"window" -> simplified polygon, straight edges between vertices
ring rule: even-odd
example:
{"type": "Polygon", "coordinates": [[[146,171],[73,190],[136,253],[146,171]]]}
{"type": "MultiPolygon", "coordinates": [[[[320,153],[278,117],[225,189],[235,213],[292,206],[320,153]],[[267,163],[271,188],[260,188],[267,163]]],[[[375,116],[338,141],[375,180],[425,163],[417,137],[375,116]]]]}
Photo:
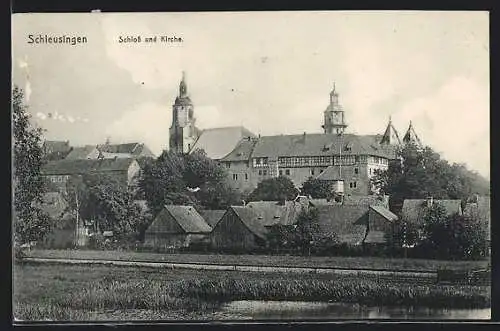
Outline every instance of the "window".
{"type": "Polygon", "coordinates": [[[350,188],[352,188],[352,184],[354,183],[350,182],[349,185],[350,188]]]}
{"type": "Polygon", "coordinates": [[[319,171],[321,174],[324,170],[325,169],[320,169],[319,171]]]}
{"type": "Polygon", "coordinates": [[[373,169],[369,168],[369,174],[372,175],[372,170],[373,169]]]}
{"type": "Polygon", "coordinates": [[[232,174],[233,180],[237,180],[238,179],[238,175],[237,174],[233,174],[233,176],[232,174]]]}
{"type": "Polygon", "coordinates": [[[357,174],[359,173],[359,169],[358,168],[354,168],[354,173],[357,174]]]}
{"type": "Polygon", "coordinates": [[[227,168],[230,168],[231,167],[231,163],[229,162],[226,163],[227,168]]]}
{"type": "Polygon", "coordinates": [[[245,173],[245,180],[248,180],[248,175],[249,174],[245,173]]]}
{"type": "Polygon", "coordinates": [[[267,176],[267,170],[263,170],[263,175],[266,176],[267,176]]]}
{"type": "Polygon", "coordinates": [[[357,184],[357,182],[350,182],[349,185],[350,188],[356,188],[357,184]]]}
{"type": "Polygon", "coordinates": [[[286,169],[285,172],[286,175],[290,175],[290,169],[286,169]]]}
{"type": "Polygon", "coordinates": [[[258,173],[260,175],[262,175],[262,170],[259,170],[258,173]]]}
{"type": "Polygon", "coordinates": [[[279,176],[282,176],[283,174],[283,170],[279,170],[279,176]]]}
{"type": "Polygon", "coordinates": [[[311,170],[311,175],[315,176],[313,175],[315,175],[315,170],[313,167],[311,170]]]}

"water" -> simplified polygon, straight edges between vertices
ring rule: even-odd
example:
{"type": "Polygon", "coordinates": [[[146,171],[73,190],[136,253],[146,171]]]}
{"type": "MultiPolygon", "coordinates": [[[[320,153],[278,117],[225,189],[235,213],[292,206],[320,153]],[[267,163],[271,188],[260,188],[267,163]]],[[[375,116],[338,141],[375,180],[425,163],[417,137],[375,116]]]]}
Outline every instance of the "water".
{"type": "Polygon", "coordinates": [[[269,301],[234,301],[223,305],[221,312],[261,320],[280,320],[285,319],[302,320],[317,320],[322,319],[326,320],[341,319],[391,319],[404,320],[408,319],[421,320],[439,320],[443,319],[452,320],[486,320],[491,319],[491,309],[442,309],[418,307],[369,307],[356,304],[318,302],[269,301]]]}

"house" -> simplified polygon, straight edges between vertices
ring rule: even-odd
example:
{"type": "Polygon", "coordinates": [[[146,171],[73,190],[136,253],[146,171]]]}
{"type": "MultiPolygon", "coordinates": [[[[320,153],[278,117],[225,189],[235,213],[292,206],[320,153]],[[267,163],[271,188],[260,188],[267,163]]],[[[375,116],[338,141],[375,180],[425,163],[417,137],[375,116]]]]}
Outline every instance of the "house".
{"type": "Polygon", "coordinates": [[[47,180],[58,190],[65,190],[67,181],[72,177],[76,177],[88,174],[100,174],[112,177],[125,186],[134,184],[140,174],[140,168],[138,162],[132,158],[118,158],[114,159],[85,159],[61,160],[49,162],[42,167],[41,171],[41,175],[47,180]]]}
{"type": "Polygon", "coordinates": [[[334,234],[339,243],[354,246],[364,244],[386,244],[385,234],[391,231],[394,222],[399,218],[382,205],[352,204],[334,204],[330,205],[317,205],[319,227],[323,235],[329,236],[334,234]]]}
{"type": "Polygon", "coordinates": [[[64,159],[72,149],[68,141],[53,141],[45,140],[42,146],[43,152],[44,150],[45,158],[50,161],[59,160],[64,159]]]}
{"type": "Polygon", "coordinates": [[[224,214],[225,214],[226,210],[203,210],[199,212],[201,213],[200,214],[208,225],[212,228],[218,223],[224,214]]]}
{"type": "Polygon", "coordinates": [[[462,203],[460,199],[452,200],[435,200],[431,197],[425,199],[404,199],[401,213],[403,221],[414,224],[419,226],[424,224],[424,218],[427,211],[430,207],[436,203],[441,205],[445,208],[447,216],[455,214],[455,213],[462,214],[462,203]]]}
{"type": "Polygon", "coordinates": [[[97,159],[99,156],[99,151],[95,145],[84,145],[86,146],[78,147],[73,147],[72,151],[65,157],[66,160],[87,159],[97,159]]]}
{"type": "Polygon", "coordinates": [[[210,234],[210,244],[213,249],[221,249],[243,251],[251,251],[261,247],[265,247],[267,242],[267,230],[259,218],[259,214],[251,208],[240,206],[230,206],[220,220],[215,226],[210,234]]]}
{"type": "Polygon", "coordinates": [[[198,212],[191,206],[169,205],[165,205],[145,232],[145,246],[157,248],[172,248],[187,247],[194,243],[199,243],[204,241],[208,236],[212,229],[198,212]]]}
{"type": "Polygon", "coordinates": [[[299,213],[304,209],[307,208],[307,204],[300,201],[287,201],[283,202],[273,201],[253,201],[246,204],[246,208],[252,209],[258,216],[259,222],[266,227],[277,225],[293,225],[297,222],[299,213]]]}
{"type": "Polygon", "coordinates": [[[52,225],[50,230],[39,245],[39,246],[47,248],[56,248],[60,249],[67,248],[72,248],[76,246],[85,246],[88,241],[88,232],[82,219],[77,220],[76,213],[73,211],[69,210],[69,205],[60,192],[50,192],[42,194],[42,201],[39,206],[43,212],[47,213],[50,219],[52,225]]]}
{"type": "Polygon", "coordinates": [[[102,154],[104,158],[112,158],[116,157],[127,158],[154,158],[155,156],[154,154],[145,144],[136,142],[131,143],[113,144],[106,143],[108,144],[98,145],[97,149],[104,154],[102,154]]]}

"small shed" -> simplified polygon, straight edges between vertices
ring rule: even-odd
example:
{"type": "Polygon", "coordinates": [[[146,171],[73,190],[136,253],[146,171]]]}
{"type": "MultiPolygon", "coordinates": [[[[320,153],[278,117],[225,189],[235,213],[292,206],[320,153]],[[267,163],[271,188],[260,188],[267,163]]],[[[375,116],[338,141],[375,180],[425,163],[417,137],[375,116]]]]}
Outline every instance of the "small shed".
{"type": "Polygon", "coordinates": [[[259,215],[251,208],[240,206],[230,206],[214,228],[210,236],[210,242],[213,249],[230,249],[251,251],[259,247],[265,246],[267,241],[267,231],[265,227],[259,219],[259,215]]]}
{"type": "Polygon", "coordinates": [[[375,244],[375,245],[387,243],[386,234],[391,233],[395,223],[399,217],[386,208],[380,205],[370,205],[368,213],[367,234],[363,242],[366,244],[375,244]]]}
{"type": "Polygon", "coordinates": [[[171,248],[188,247],[191,243],[201,242],[206,238],[212,229],[194,207],[190,206],[176,205],[165,205],[145,232],[145,246],[157,248],[171,248]]]}

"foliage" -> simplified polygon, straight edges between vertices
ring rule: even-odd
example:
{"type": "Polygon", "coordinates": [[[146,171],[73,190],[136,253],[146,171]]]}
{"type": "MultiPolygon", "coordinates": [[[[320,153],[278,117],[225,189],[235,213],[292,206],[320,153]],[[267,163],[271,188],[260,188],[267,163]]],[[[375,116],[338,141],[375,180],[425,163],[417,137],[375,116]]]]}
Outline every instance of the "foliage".
{"type": "Polygon", "coordinates": [[[439,258],[466,259],[477,259],[485,256],[487,247],[487,227],[478,220],[457,213],[450,215],[443,214],[443,208],[438,206],[429,209],[426,215],[424,227],[425,238],[422,245],[439,258]]]}
{"type": "Polygon", "coordinates": [[[197,150],[189,154],[178,153],[171,151],[165,151],[154,161],[145,164],[142,177],[139,182],[139,187],[154,214],[160,211],[165,204],[193,205],[200,208],[215,209],[224,209],[233,204],[239,203],[240,199],[236,191],[230,188],[226,180],[227,176],[225,169],[216,162],[207,157],[205,151],[197,150]]]}
{"type": "Polygon", "coordinates": [[[13,108],[12,118],[13,140],[13,179],[14,201],[14,213],[13,217],[15,242],[22,243],[39,240],[43,238],[50,228],[50,221],[48,215],[41,210],[37,205],[41,202],[41,198],[44,191],[44,183],[41,177],[40,173],[43,162],[43,152],[41,147],[42,133],[42,129],[33,127],[30,122],[30,116],[23,101],[24,95],[23,91],[15,85],[13,92],[12,104],[13,108]]]}
{"type": "Polygon", "coordinates": [[[113,231],[113,236],[121,241],[127,240],[140,239],[145,229],[151,218],[151,216],[138,205],[135,201],[133,192],[124,189],[122,184],[115,179],[111,177],[99,174],[89,174],[79,177],[74,177],[67,182],[66,197],[69,205],[69,209],[75,214],[79,211],[79,216],[83,219],[92,221],[95,228],[98,232],[107,231],[113,231]]]}
{"type": "Polygon", "coordinates": [[[388,170],[384,171],[376,170],[375,175],[372,179],[372,185],[381,193],[390,195],[391,199],[391,205],[396,206],[401,204],[404,199],[421,199],[431,196],[437,199],[460,199],[464,200],[474,193],[482,195],[489,195],[489,185],[488,181],[475,172],[468,170],[464,164],[450,164],[429,147],[422,149],[417,148],[415,145],[407,144],[397,152],[398,160],[390,163],[388,170]]]}
{"type": "Polygon", "coordinates": [[[251,193],[249,197],[250,201],[278,201],[293,200],[297,196],[298,192],[293,183],[288,177],[280,176],[266,179],[258,183],[257,188],[251,193]]]}
{"type": "Polygon", "coordinates": [[[302,184],[302,194],[307,196],[311,196],[313,198],[330,198],[332,195],[332,191],[331,184],[326,181],[313,178],[314,177],[310,177],[302,184]]]}

